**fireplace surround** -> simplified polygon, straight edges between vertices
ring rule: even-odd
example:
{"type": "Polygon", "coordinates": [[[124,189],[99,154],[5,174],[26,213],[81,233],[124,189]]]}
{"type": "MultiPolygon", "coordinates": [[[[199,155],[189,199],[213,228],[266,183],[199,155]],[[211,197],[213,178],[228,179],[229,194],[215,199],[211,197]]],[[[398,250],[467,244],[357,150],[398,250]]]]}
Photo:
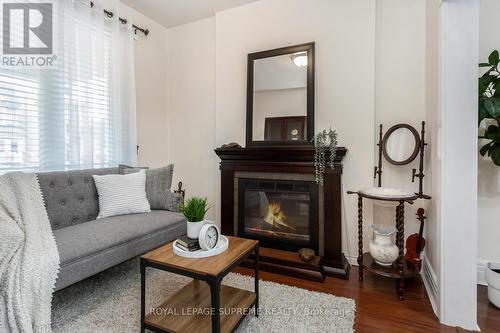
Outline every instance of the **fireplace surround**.
{"type": "Polygon", "coordinates": [[[344,278],[348,278],[350,267],[342,252],[341,213],[341,188],[342,160],[347,151],[344,147],[339,147],[333,169],[327,168],[324,179],[324,185],[320,186],[314,182],[314,150],[313,146],[293,147],[252,147],[244,148],[231,146],[214,150],[220,159],[221,181],[221,228],[223,234],[258,239],[262,247],[260,262],[261,269],[320,281],[327,275],[344,278]],[[317,255],[310,263],[302,262],[298,257],[297,250],[303,247],[312,248],[317,255]]]}

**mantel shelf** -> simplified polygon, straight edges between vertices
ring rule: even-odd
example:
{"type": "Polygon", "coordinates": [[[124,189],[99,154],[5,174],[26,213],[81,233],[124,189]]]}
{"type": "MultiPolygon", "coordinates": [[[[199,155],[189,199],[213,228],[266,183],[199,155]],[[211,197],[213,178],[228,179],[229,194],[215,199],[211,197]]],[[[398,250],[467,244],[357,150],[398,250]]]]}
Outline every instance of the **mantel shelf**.
{"type": "MultiPolygon", "coordinates": [[[[222,161],[242,161],[255,160],[264,161],[287,162],[314,162],[314,155],[315,151],[314,146],[283,147],[269,147],[225,148],[219,148],[215,149],[215,152],[222,161]]],[[[335,163],[341,163],[347,152],[346,147],[338,147],[335,160],[335,163]]],[[[325,155],[329,155],[328,150],[325,155]]]]}

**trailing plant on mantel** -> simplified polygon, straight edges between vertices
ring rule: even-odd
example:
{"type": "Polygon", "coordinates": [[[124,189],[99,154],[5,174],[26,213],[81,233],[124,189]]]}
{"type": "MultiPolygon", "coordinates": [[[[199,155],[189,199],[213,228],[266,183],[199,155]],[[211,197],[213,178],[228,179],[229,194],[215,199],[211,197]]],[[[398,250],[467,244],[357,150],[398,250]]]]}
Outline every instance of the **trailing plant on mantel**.
{"type": "Polygon", "coordinates": [[[336,131],[331,129],[327,130],[323,130],[313,137],[313,141],[315,149],[315,155],[314,159],[315,163],[315,179],[318,184],[323,185],[324,178],[324,174],[326,169],[326,148],[329,148],[329,154],[328,165],[333,171],[336,154],[337,144],[337,135],[336,131]]]}
{"type": "Polygon", "coordinates": [[[480,148],[480,153],[483,157],[487,154],[491,158],[495,165],[500,166],[500,74],[499,69],[500,57],[499,52],[496,50],[489,54],[488,63],[480,63],[479,68],[488,68],[486,72],[479,78],[479,94],[478,98],[479,102],[478,109],[478,127],[486,118],[487,126],[483,136],[478,137],[490,141],[480,148]]]}

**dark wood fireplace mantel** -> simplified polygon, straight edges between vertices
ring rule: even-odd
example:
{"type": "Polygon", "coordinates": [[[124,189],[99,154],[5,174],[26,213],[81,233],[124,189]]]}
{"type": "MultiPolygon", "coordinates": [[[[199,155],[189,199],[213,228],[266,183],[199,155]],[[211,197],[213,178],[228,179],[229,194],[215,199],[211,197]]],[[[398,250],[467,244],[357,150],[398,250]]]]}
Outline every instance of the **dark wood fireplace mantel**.
{"type": "MultiPolygon", "coordinates": [[[[221,167],[224,162],[234,161],[285,162],[289,164],[295,162],[308,162],[310,167],[309,172],[314,172],[314,147],[310,146],[300,146],[296,147],[279,147],[265,148],[261,147],[239,148],[218,148],[214,150],[221,160],[221,167]]],[[[339,164],[336,167],[342,167],[341,163],[347,152],[346,147],[338,147],[337,149],[335,162],[339,164]]]]}
{"type": "MultiPolygon", "coordinates": [[[[240,172],[315,174],[314,157],[314,146],[300,146],[298,147],[272,147],[266,148],[262,147],[254,148],[219,148],[214,150],[221,160],[220,166],[221,174],[221,221],[222,233],[228,235],[235,235],[234,219],[235,220],[234,210],[235,198],[234,194],[235,182],[235,173],[240,172]]],[[[321,188],[323,196],[323,243],[322,256],[320,262],[320,273],[343,278],[348,278],[350,266],[342,252],[341,211],[342,185],[341,187],[342,161],[348,150],[343,147],[338,147],[336,156],[334,169],[327,167],[324,179],[324,184],[321,188]]]]}

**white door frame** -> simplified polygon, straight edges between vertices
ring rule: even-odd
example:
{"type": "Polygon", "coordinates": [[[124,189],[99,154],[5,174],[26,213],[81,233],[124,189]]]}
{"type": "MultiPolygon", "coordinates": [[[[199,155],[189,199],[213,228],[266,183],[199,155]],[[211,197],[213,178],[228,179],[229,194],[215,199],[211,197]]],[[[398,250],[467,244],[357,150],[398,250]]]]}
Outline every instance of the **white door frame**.
{"type": "Polygon", "coordinates": [[[477,325],[477,158],[477,87],[479,40],[479,0],[443,0],[440,11],[440,99],[439,116],[441,121],[440,138],[440,189],[438,206],[441,214],[438,230],[438,245],[440,253],[439,286],[439,318],[442,323],[474,330],[479,329],[477,325]]]}

